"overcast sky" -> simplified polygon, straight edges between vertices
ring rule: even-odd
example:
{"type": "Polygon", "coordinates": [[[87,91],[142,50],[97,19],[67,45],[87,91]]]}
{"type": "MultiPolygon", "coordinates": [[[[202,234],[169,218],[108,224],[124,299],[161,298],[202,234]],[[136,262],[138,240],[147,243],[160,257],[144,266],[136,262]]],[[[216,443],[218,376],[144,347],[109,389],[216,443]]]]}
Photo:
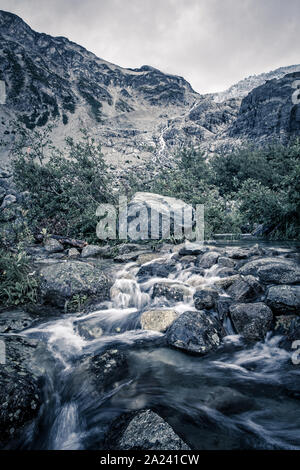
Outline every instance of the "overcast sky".
{"type": "Polygon", "coordinates": [[[300,0],[0,0],[0,9],[18,14],[35,30],[57,36],[65,36],[75,42],[80,44],[100,57],[121,66],[135,68],[145,64],[154,66],[165,72],[181,75],[189,81],[199,93],[221,91],[244,77],[272,70],[281,66],[299,63],[300,0]]]}

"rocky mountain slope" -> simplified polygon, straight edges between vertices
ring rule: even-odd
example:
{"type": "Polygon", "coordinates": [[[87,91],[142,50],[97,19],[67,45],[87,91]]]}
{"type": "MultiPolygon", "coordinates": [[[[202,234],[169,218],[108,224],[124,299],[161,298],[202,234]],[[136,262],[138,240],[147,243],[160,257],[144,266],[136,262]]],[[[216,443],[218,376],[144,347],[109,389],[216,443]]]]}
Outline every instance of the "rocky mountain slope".
{"type": "MultiPolygon", "coordinates": [[[[13,14],[0,11],[0,80],[5,82],[7,102],[0,106],[0,134],[9,144],[14,137],[10,121],[17,118],[29,129],[39,129],[51,121],[56,124],[53,134],[54,143],[61,145],[65,136],[77,134],[80,127],[85,127],[102,142],[104,152],[112,168],[140,163],[150,159],[163,164],[178,146],[196,145],[210,152],[233,147],[248,139],[261,141],[277,136],[285,138],[299,132],[299,117],[298,106],[292,103],[293,82],[300,78],[300,65],[279,69],[273,72],[244,80],[227,91],[219,94],[201,95],[195,92],[187,81],[181,77],[166,74],[150,66],[144,66],[138,69],[125,69],[97,57],[87,50],[63,37],[53,37],[33,31],[22,19],[13,14]],[[286,77],[285,72],[293,72],[286,77]]],[[[1,150],[2,161],[8,157],[8,151],[1,150]]]]}

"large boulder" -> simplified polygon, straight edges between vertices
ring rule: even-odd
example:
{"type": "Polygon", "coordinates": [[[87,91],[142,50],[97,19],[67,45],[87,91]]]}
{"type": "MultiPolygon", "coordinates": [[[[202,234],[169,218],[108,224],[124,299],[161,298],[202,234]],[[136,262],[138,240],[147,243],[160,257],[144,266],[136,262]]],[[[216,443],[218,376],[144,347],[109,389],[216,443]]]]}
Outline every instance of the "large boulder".
{"type": "Polygon", "coordinates": [[[229,309],[231,318],[235,327],[236,331],[247,339],[252,340],[263,340],[267,332],[271,329],[273,320],[273,315],[271,310],[268,306],[261,302],[253,303],[231,305],[229,309]]]}
{"type": "MultiPolygon", "coordinates": [[[[168,233],[164,234],[162,231],[162,227],[156,222],[159,218],[170,219],[170,235],[174,234],[174,224],[180,225],[182,228],[182,216],[185,215],[185,226],[187,230],[192,230],[194,222],[194,210],[192,207],[181,200],[172,197],[168,197],[157,194],[145,192],[136,192],[128,206],[128,223],[129,237],[133,239],[139,239],[156,238],[151,236],[151,223],[153,232],[154,224],[157,226],[157,238],[168,238],[169,234],[168,233]],[[139,219],[140,231],[139,238],[131,236],[130,231],[130,226],[133,220],[135,226],[137,217],[139,219]],[[191,215],[190,220],[189,219],[188,215],[191,215]]],[[[178,238],[182,238],[180,235],[178,238]]]]}
{"type": "Polygon", "coordinates": [[[216,301],[219,295],[217,291],[211,288],[205,287],[201,288],[197,288],[195,292],[193,297],[194,301],[194,304],[197,310],[201,310],[206,309],[208,310],[214,308],[216,304],[216,301]]]}
{"type": "Polygon", "coordinates": [[[227,290],[226,292],[234,301],[239,302],[249,302],[256,299],[258,297],[263,293],[263,288],[255,278],[254,276],[248,275],[250,276],[245,276],[241,279],[236,280],[227,290]]]}
{"type": "Polygon", "coordinates": [[[150,410],[143,410],[137,412],[129,413],[122,415],[113,422],[106,438],[107,445],[104,447],[109,449],[120,450],[190,450],[189,446],[178,436],[167,422],[157,414],[150,410]]]}
{"type": "Polygon", "coordinates": [[[99,302],[110,299],[110,288],[112,284],[111,280],[97,267],[78,261],[64,261],[43,267],[39,273],[41,284],[41,294],[44,301],[60,308],[64,308],[69,301],[73,300],[75,296],[83,297],[96,296],[99,302]]]}
{"type": "Polygon", "coordinates": [[[25,426],[29,424],[37,417],[41,404],[41,392],[39,384],[40,373],[35,366],[34,368],[35,356],[39,344],[35,341],[16,336],[0,336],[1,342],[5,344],[5,363],[0,365],[0,447],[5,445],[9,440],[18,438],[23,431],[25,426]]]}
{"type": "Polygon", "coordinates": [[[167,340],[169,345],[186,351],[192,353],[203,355],[215,350],[220,346],[222,338],[225,336],[225,332],[221,324],[213,317],[202,311],[187,311],[179,316],[167,331],[167,340]]]}
{"type": "Polygon", "coordinates": [[[150,310],[143,312],[140,318],[141,329],[156,331],[161,332],[165,332],[177,318],[179,314],[175,310],[169,309],[158,309],[154,310],[150,310]]]}
{"type": "Polygon", "coordinates": [[[282,286],[273,286],[269,288],[266,298],[266,302],[272,310],[276,315],[287,314],[296,314],[300,315],[300,286],[280,285],[282,286]]]}
{"type": "Polygon", "coordinates": [[[268,258],[260,258],[249,262],[240,268],[240,273],[244,275],[251,275],[258,276],[262,282],[266,283],[285,284],[295,284],[300,283],[300,267],[292,260],[284,258],[274,258],[270,257],[268,258]]]}

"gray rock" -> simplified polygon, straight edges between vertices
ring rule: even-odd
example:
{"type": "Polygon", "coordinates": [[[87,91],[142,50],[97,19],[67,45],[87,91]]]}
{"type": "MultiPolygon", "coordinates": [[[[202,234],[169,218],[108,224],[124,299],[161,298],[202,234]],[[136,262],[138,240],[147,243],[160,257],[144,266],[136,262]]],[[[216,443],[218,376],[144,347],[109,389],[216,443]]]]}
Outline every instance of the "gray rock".
{"type": "Polygon", "coordinates": [[[119,254],[113,258],[115,262],[126,263],[135,261],[140,257],[138,256],[143,255],[143,252],[141,251],[137,251],[135,252],[130,252],[122,254],[119,254]]]}
{"type": "Polygon", "coordinates": [[[206,310],[212,309],[215,307],[218,296],[219,295],[217,291],[211,288],[205,287],[201,288],[198,288],[195,292],[193,297],[194,301],[194,304],[197,310],[199,310],[208,309],[206,310]]]}
{"type": "Polygon", "coordinates": [[[172,283],[166,283],[160,282],[162,283],[156,283],[153,287],[152,298],[159,297],[165,297],[167,300],[179,302],[184,300],[184,297],[189,295],[189,293],[190,293],[188,288],[180,284],[172,283]]]}
{"type": "Polygon", "coordinates": [[[45,250],[49,253],[55,253],[62,252],[64,249],[63,245],[57,240],[53,238],[49,238],[45,240],[44,246],[45,250]]]}
{"type": "Polygon", "coordinates": [[[190,450],[189,446],[177,435],[169,424],[157,414],[150,410],[143,410],[138,412],[122,415],[112,424],[106,440],[110,449],[123,450],[190,450]]]}
{"type": "Polygon", "coordinates": [[[141,329],[156,331],[161,332],[165,332],[178,317],[177,311],[170,309],[157,309],[155,310],[151,310],[143,312],[140,318],[141,329]]]}
{"type": "MultiPolygon", "coordinates": [[[[178,220],[181,223],[183,211],[184,211],[185,217],[186,230],[190,230],[193,228],[194,218],[194,209],[189,205],[179,199],[146,192],[136,192],[128,206],[128,213],[133,212],[134,214],[133,218],[139,217],[141,233],[140,234],[141,239],[151,238],[151,222],[153,225],[155,220],[159,220],[159,217],[168,218],[171,236],[174,232],[174,220],[178,220]],[[189,224],[187,216],[190,212],[191,218],[189,224]],[[144,212],[146,216],[142,216],[144,212]]],[[[157,224],[158,233],[156,234],[161,238],[166,238],[167,234],[163,235],[161,227],[157,224]]],[[[131,217],[128,215],[128,223],[129,237],[130,235],[130,229],[131,217]]]]}
{"type": "Polygon", "coordinates": [[[5,196],[2,202],[0,209],[3,209],[15,203],[16,203],[17,199],[15,195],[9,194],[5,196]]]}
{"type": "Polygon", "coordinates": [[[241,279],[236,281],[227,289],[227,293],[234,301],[239,302],[248,302],[257,299],[263,292],[263,288],[255,278],[254,276],[245,276],[241,279]]]}
{"type": "Polygon", "coordinates": [[[1,205],[4,198],[6,195],[6,190],[2,187],[0,185],[0,203],[1,205]]]}
{"type": "Polygon", "coordinates": [[[0,334],[6,333],[19,332],[30,327],[34,323],[35,319],[31,317],[28,313],[20,309],[13,310],[8,310],[4,312],[0,313],[0,334]]]}
{"type": "Polygon", "coordinates": [[[228,257],[220,256],[218,259],[218,264],[223,267],[230,268],[234,268],[236,264],[236,262],[228,257]]]}
{"type": "Polygon", "coordinates": [[[249,410],[253,408],[255,404],[254,399],[247,396],[239,392],[232,388],[219,386],[207,389],[205,398],[203,399],[205,405],[222,413],[226,415],[236,414],[244,412],[249,410]]]}
{"type": "Polygon", "coordinates": [[[168,277],[172,272],[176,271],[176,263],[174,259],[169,260],[161,259],[163,260],[158,260],[151,262],[148,263],[141,266],[137,274],[137,276],[142,277],[142,276],[149,277],[168,277]]]}
{"type": "Polygon", "coordinates": [[[80,320],[77,320],[74,324],[79,334],[86,339],[89,340],[97,339],[103,335],[103,332],[101,323],[97,317],[93,318],[80,320]]]}
{"type": "Polygon", "coordinates": [[[33,366],[37,343],[36,341],[26,339],[16,336],[0,336],[1,340],[5,342],[6,360],[5,364],[0,364],[0,447],[4,445],[10,440],[19,437],[27,424],[31,423],[38,413],[41,405],[41,397],[40,388],[38,382],[39,375],[33,366]]]}
{"type": "Polygon", "coordinates": [[[186,256],[191,255],[196,256],[201,255],[207,252],[208,251],[208,247],[207,247],[202,244],[192,243],[185,243],[183,247],[181,248],[180,249],[178,253],[181,256],[186,256]]]}
{"type": "Polygon", "coordinates": [[[169,345],[186,351],[192,353],[203,355],[216,350],[221,344],[221,339],[225,336],[225,332],[221,324],[213,317],[202,311],[187,311],[181,315],[171,326],[168,330],[166,336],[169,345]]]}
{"type": "Polygon", "coordinates": [[[79,258],[80,256],[80,252],[75,248],[72,248],[68,249],[68,257],[71,258],[79,258]]]}
{"type": "Polygon", "coordinates": [[[111,280],[98,268],[79,261],[64,261],[43,267],[40,271],[41,289],[42,297],[44,301],[60,308],[64,308],[67,302],[73,299],[75,295],[84,296],[93,296],[97,295],[97,299],[99,302],[110,299],[110,288],[112,284],[111,280]]]}
{"type": "Polygon", "coordinates": [[[280,285],[282,286],[273,286],[269,288],[266,298],[266,302],[272,310],[276,315],[287,314],[296,314],[300,315],[300,286],[280,285]]]}
{"type": "Polygon", "coordinates": [[[221,267],[221,268],[217,270],[216,275],[221,278],[227,278],[233,276],[237,274],[237,270],[236,272],[233,268],[223,267],[221,267]]]}
{"type": "Polygon", "coordinates": [[[101,247],[97,245],[87,245],[82,249],[81,256],[82,258],[97,257],[101,257],[108,254],[108,250],[109,252],[111,250],[109,246],[101,247]]]}
{"type": "Polygon", "coordinates": [[[208,269],[210,268],[217,263],[220,256],[220,253],[215,251],[210,251],[206,253],[205,253],[197,258],[197,263],[196,261],[197,266],[202,267],[200,268],[208,269]]]}
{"type": "Polygon", "coordinates": [[[226,256],[230,258],[239,260],[241,259],[245,259],[249,257],[249,250],[237,247],[235,247],[226,251],[226,256]]]}
{"type": "Polygon", "coordinates": [[[219,298],[216,302],[216,311],[217,309],[219,319],[223,322],[227,317],[229,313],[229,309],[232,303],[232,299],[228,298],[229,297],[225,297],[223,298],[219,298]]]}
{"type": "Polygon", "coordinates": [[[222,278],[216,281],[215,281],[214,285],[218,288],[226,290],[227,289],[233,284],[242,279],[240,275],[238,274],[234,275],[230,275],[232,276],[222,278]]]}
{"type": "Polygon", "coordinates": [[[295,284],[300,283],[300,268],[294,261],[284,258],[260,258],[249,262],[240,268],[240,273],[244,275],[254,275],[259,277],[261,281],[265,283],[286,284],[295,284]]]}
{"type": "Polygon", "coordinates": [[[230,314],[236,331],[247,339],[252,340],[263,340],[267,332],[271,329],[273,320],[273,315],[271,310],[268,306],[261,302],[257,303],[238,304],[230,306],[230,314]]]}

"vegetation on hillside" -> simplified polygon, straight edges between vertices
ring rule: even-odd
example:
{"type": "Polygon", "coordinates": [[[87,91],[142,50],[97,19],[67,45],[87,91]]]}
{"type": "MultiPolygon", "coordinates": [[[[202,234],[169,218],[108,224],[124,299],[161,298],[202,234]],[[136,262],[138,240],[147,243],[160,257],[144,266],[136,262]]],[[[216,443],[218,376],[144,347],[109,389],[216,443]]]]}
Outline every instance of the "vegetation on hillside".
{"type": "MultiPolygon", "coordinates": [[[[252,231],[256,225],[263,224],[266,234],[273,238],[300,238],[300,141],[296,140],[286,145],[277,143],[261,148],[248,147],[229,153],[215,156],[209,160],[197,149],[184,149],[176,156],[174,165],[170,168],[159,169],[152,167],[150,172],[133,170],[127,172],[126,194],[129,198],[135,191],[148,191],[179,198],[192,205],[205,204],[205,222],[206,238],[210,237],[215,233],[236,233],[252,231]]],[[[96,240],[96,209],[99,203],[117,203],[118,193],[124,193],[124,186],[117,188],[103,157],[100,146],[84,129],[78,142],[71,138],[66,139],[66,147],[62,150],[53,147],[49,139],[50,130],[34,131],[36,135],[31,136],[32,144],[28,148],[28,131],[18,129],[17,133],[20,137],[15,148],[14,171],[15,179],[20,190],[30,192],[28,219],[34,232],[45,229],[50,233],[56,233],[84,239],[91,242],[96,240]]]]}

